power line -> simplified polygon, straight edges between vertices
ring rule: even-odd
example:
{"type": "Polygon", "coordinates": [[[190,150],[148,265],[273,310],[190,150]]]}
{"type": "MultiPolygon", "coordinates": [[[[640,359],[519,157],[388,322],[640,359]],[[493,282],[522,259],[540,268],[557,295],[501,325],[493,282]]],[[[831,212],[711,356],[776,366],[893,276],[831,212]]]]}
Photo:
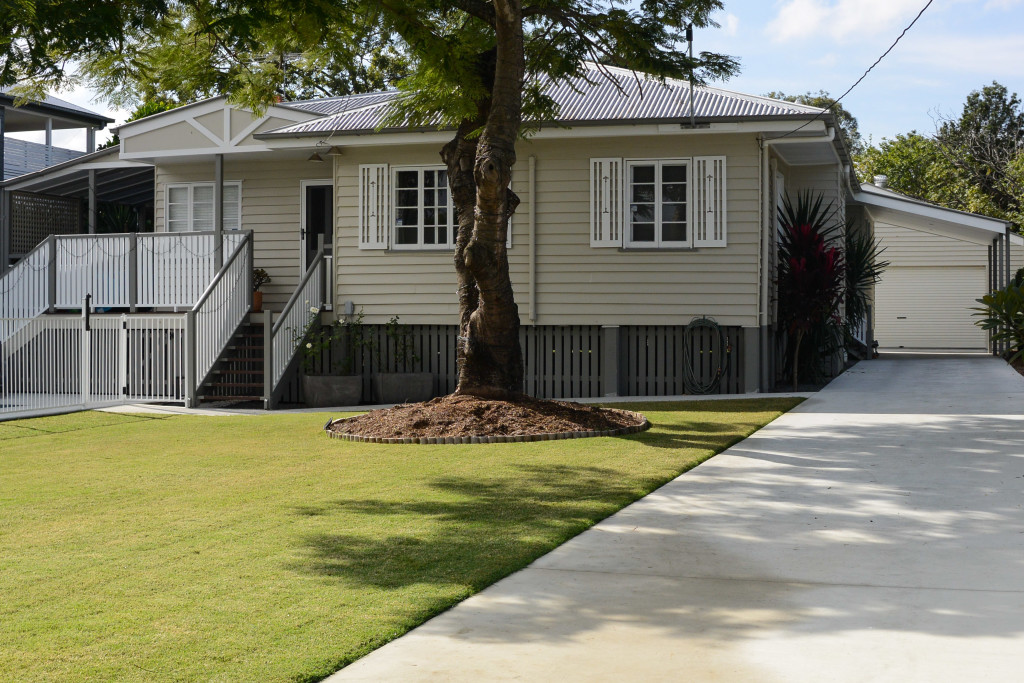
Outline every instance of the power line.
{"type": "Polygon", "coordinates": [[[933,4],[934,0],[929,0],[911,22],[904,29],[892,44],[885,51],[842,95],[833,101],[820,113],[797,128],[775,139],[785,138],[801,130],[820,118],[834,107],[859,85],[867,76],[896,46],[905,35],[916,23],[928,8],[933,4]]]}

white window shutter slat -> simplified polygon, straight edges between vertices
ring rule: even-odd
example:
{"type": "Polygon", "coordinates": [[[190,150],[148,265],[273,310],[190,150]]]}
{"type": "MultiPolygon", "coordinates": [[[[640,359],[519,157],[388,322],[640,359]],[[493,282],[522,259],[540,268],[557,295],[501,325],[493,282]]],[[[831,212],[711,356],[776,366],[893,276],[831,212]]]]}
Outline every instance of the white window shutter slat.
{"type": "Polygon", "coordinates": [[[623,226],[625,211],[623,205],[623,164],[621,158],[591,158],[590,163],[590,247],[601,248],[621,247],[623,243],[623,226]]]}
{"type": "Polygon", "coordinates": [[[727,245],[726,189],[726,156],[695,156],[693,160],[692,191],[692,211],[694,227],[694,247],[723,247],[727,245]]]}
{"type": "Polygon", "coordinates": [[[359,166],[359,249],[387,249],[390,226],[389,218],[391,201],[389,168],[387,164],[368,164],[359,166]]]}

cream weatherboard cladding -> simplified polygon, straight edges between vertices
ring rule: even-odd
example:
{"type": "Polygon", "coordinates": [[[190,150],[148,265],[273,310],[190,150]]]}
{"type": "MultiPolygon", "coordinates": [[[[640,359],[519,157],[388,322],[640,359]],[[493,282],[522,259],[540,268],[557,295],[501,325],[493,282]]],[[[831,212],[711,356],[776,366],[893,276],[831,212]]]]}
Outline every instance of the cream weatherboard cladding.
{"type": "MultiPolygon", "coordinates": [[[[330,165],[309,163],[305,160],[270,159],[246,160],[228,158],[225,163],[225,178],[241,182],[241,229],[254,232],[254,256],[257,266],[267,269],[273,281],[263,288],[265,306],[274,310],[280,310],[297,285],[302,273],[300,246],[301,180],[329,181],[330,165]]],[[[212,182],[214,174],[213,164],[208,162],[191,162],[180,164],[157,164],[155,171],[155,187],[154,226],[156,231],[166,231],[166,186],[188,182],[212,182]]]]}
{"type": "Polygon", "coordinates": [[[359,204],[358,208],[359,224],[359,249],[368,250],[376,250],[387,249],[389,242],[390,222],[389,218],[391,197],[390,189],[390,172],[388,164],[364,164],[359,166],[359,204]]]}
{"type": "MultiPolygon", "coordinates": [[[[685,134],[557,140],[536,139],[518,143],[512,188],[523,202],[511,220],[515,246],[508,251],[512,283],[523,324],[545,325],[685,325],[696,316],[710,315],[723,325],[757,326],[759,233],[759,150],[756,134],[726,133],[710,135],[685,134]],[[629,250],[591,247],[591,158],[692,158],[696,156],[726,156],[728,239],[726,247],[689,250],[629,250]],[[532,250],[535,255],[534,310],[530,311],[531,202],[536,219],[532,250]],[[535,157],[535,188],[530,193],[528,159],[535,157]]],[[[439,147],[435,143],[346,148],[344,156],[335,157],[337,302],[349,301],[365,311],[367,324],[383,323],[395,314],[408,324],[456,324],[458,319],[457,281],[450,251],[359,250],[359,175],[361,165],[391,163],[414,165],[437,163],[439,147]]]]}

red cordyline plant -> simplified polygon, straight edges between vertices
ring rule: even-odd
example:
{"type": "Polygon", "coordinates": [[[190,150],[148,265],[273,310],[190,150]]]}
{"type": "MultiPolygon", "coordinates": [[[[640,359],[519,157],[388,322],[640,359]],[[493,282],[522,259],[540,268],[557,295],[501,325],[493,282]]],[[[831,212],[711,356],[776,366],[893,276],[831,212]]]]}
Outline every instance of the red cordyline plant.
{"type": "Polygon", "coordinates": [[[832,241],[840,236],[840,229],[832,203],[825,205],[823,197],[807,191],[799,194],[795,205],[786,196],[779,210],[780,231],[777,283],[780,321],[789,336],[792,353],[793,390],[798,388],[800,352],[803,341],[810,333],[814,339],[823,339],[825,335],[816,333],[841,324],[839,312],[844,293],[845,265],[843,251],[832,241]]]}

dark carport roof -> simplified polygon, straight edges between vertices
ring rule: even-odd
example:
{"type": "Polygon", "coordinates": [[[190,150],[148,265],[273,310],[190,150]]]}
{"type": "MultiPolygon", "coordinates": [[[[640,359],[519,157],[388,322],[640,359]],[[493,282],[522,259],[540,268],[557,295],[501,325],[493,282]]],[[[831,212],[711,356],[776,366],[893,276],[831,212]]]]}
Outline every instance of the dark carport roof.
{"type": "Polygon", "coordinates": [[[89,110],[61,99],[48,95],[41,101],[31,101],[19,107],[17,106],[18,100],[17,96],[6,91],[0,89],[0,106],[11,107],[45,115],[48,114],[78,121],[103,127],[115,120],[103,115],[89,110]]]}

